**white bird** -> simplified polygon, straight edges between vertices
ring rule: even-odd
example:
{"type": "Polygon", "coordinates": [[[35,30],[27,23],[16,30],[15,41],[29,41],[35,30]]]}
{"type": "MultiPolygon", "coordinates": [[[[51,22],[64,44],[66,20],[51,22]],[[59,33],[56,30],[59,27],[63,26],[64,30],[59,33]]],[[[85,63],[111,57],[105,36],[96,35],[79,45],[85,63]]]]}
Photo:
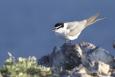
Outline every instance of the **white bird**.
{"type": "Polygon", "coordinates": [[[89,26],[100,20],[105,19],[103,18],[97,19],[98,15],[99,16],[98,12],[97,14],[86,19],[79,21],[66,22],[56,23],[53,30],[56,34],[62,37],[67,41],[68,40],[73,40],[77,39],[83,30],[89,26]]]}

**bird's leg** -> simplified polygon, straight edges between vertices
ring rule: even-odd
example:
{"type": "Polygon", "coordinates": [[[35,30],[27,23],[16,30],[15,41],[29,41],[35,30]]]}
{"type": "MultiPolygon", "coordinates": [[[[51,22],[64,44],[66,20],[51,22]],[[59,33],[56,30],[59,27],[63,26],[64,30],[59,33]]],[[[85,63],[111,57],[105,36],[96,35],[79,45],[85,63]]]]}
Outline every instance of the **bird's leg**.
{"type": "Polygon", "coordinates": [[[70,44],[72,44],[72,41],[70,40],[67,42],[70,44]]]}
{"type": "Polygon", "coordinates": [[[68,40],[66,38],[65,40],[65,44],[67,44],[68,40]]]}
{"type": "Polygon", "coordinates": [[[65,44],[72,44],[72,41],[70,40],[65,39],[65,44]]]}

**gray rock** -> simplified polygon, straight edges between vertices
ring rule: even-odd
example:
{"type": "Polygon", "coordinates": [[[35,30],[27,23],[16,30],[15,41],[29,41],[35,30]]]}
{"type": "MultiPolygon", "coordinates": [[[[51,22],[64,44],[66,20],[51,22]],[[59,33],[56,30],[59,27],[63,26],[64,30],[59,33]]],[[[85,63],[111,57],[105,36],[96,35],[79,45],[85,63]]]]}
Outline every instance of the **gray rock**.
{"type": "MultiPolygon", "coordinates": [[[[109,53],[110,52],[100,47],[98,47],[93,44],[86,42],[82,42],[78,44],[66,44],[66,43],[64,44],[60,47],[54,47],[53,52],[50,54],[43,57],[39,60],[39,63],[46,66],[51,67],[54,74],[58,74],[59,76],[60,77],[92,77],[96,76],[100,77],[105,76],[110,76],[112,72],[110,72],[112,65],[115,64],[114,56],[113,56],[109,53]]],[[[113,74],[114,76],[114,73],[113,74]]]]}

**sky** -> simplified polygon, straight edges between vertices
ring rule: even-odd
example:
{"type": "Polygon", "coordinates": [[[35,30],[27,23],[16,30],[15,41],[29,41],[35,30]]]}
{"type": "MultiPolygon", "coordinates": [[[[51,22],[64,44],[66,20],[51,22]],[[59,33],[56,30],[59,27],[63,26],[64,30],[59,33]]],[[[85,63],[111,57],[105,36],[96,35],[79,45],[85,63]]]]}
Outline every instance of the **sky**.
{"type": "Polygon", "coordinates": [[[51,30],[56,23],[59,22],[75,21],[76,20],[78,21],[89,17],[96,14],[96,13],[100,13],[100,18],[103,17],[107,18],[94,24],[83,31],[77,40],[73,41],[73,43],[78,43],[82,41],[85,41],[90,42],[107,50],[114,55],[115,55],[115,49],[112,48],[112,43],[114,39],[115,41],[115,10],[114,6],[115,1],[113,0],[1,0],[0,3],[0,63],[1,65],[8,56],[7,52],[11,52],[15,57],[23,56],[21,57],[35,56],[39,58],[44,55],[50,54],[51,53],[54,46],[59,46],[63,45],[64,41],[64,40],[59,39],[51,30]]]}

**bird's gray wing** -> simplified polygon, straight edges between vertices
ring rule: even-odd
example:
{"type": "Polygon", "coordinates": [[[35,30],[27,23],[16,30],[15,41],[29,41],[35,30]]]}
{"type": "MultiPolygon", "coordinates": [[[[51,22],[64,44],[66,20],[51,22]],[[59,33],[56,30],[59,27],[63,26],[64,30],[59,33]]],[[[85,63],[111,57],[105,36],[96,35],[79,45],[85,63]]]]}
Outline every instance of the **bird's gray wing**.
{"type": "Polygon", "coordinates": [[[71,30],[75,28],[77,24],[78,26],[79,22],[80,21],[75,21],[71,22],[67,22],[67,26],[68,24],[67,29],[71,30]]]}
{"type": "MultiPolygon", "coordinates": [[[[91,25],[94,23],[98,21],[103,20],[104,18],[97,19],[97,17],[99,16],[99,13],[97,13],[97,14],[88,18],[78,22],[79,21],[72,23],[72,27],[70,28],[70,32],[68,33],[70,36],[72,36],[80,32],[85,28],[91,25]]],[[[69,27],[69,26],[68,26],[69,27]]],[[[69,28],[68,29],[69,29],[69,28]]]]}
{"type": "Polygon", "coordinates": [[[103,19],[104,18],[97,19],[100,14],[98,12],[97,14],[86,19],[87,21],[86,25],[84,26],[89,26],[94,23],[98,21],[103,19]]]}
{"type": "Polygon", "coordinates": [[[68,28],[70,31],[68,34],[68,35],[72,36],[81,32],[85,27],[84,25],[88,22],[85,20],[80,21],[78,23],[78,21],[71,24],[73,25],[69,25],[68,28]]]}

